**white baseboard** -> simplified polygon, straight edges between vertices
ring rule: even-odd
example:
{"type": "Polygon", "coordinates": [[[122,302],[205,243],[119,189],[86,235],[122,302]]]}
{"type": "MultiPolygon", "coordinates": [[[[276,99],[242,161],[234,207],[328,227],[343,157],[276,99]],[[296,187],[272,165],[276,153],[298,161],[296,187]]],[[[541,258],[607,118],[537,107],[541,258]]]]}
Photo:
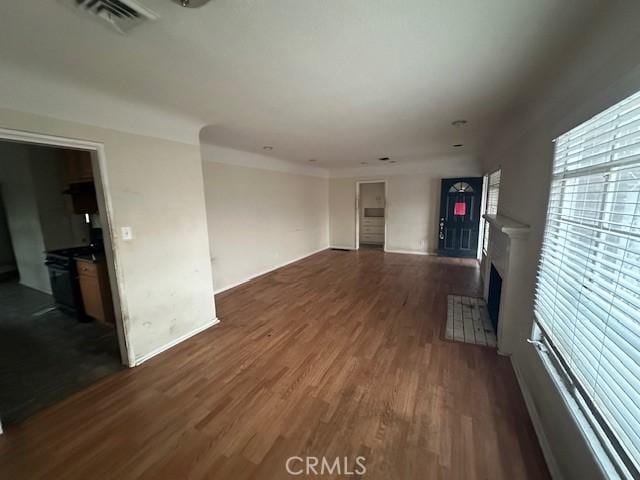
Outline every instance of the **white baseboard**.
{"type": "Polygon", "coordinates": [[[333,247],[326,246],[311,252],[304,255],[278,265],[271,268],[252,275],[238,282],[223,287],[214,291],[214,295],[218,294],[236,287],[245,283],[253,279],[284,267],[288,265],[304,259],[315,254],[333,247]]]}
{"type": "Polygon", "coordinates": [[[332,245],[328,248],[333,249],[344,250],[348,250],[352,251],[356,250],[356,248],[352,246],[344,246],[336,245],[332,245]]]}
{"type": "Polygon", "coordinates": [[[384,252],[389,253],[406,254],[419,255],[428,256],[432,255],[436,255],[437,254],[431,252],[417,251],[401,250],[391,249],[387,249],[385,248],[384,252]]]}
{"type": "Polygon", "coordinates": [[[213,320],[203,325],[160,347],[142,356],[135,360],[134,366],[138,366],[144,362],[167,350],[209,328],[221,322],[218,318],[214,318],[213,320]]]}
{"type": "Polygon", "coordinates": [[[537,438],[540,445],[552,479],[557,480],[562,480],[562,476],[543,428],[538,411],[526,383],[522,377],[519,369],[514,361],[513,357],[511,357],[511,363],[514,371],[528,411],[530,417],[532,421],[537,438]]]}

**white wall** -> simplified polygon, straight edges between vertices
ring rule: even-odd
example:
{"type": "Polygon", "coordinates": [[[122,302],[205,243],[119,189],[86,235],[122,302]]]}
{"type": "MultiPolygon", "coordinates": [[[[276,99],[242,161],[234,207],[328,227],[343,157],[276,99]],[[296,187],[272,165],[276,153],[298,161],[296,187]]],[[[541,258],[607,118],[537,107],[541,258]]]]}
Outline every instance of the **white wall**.
{"type": "Polygon", "coordinates": [[[105,158],[106,189],[111,199],[111,226],[116,234],[123,225],[133,227],[134,240],[126,242],[117,236],[113,244],[118,288],[123,311],[123,322],[132,363],[210,324],[215,317],[200,151],[199,146],[101,128],[0,108],[0,127],[22,130],[99,142],[104,144],[105,158]]]}
{"type": "Polygon", "coordinates": [[[385,172],[378,169],[356,169],[352,171],[332,170],[329,185],[330,243],[333,248],[355,248],[355,201],[356,181],[361,180],[387,180],[386,217],[386,250],[413,253],[436,253],[438,245],[437,231],[440,197],[440,179],[467,176],[480,176],[481,169],[476,159],[465,157],[458,158],[438,159],[418,165],[390,167],[385,172]]]}
{"type": "Polygon", "coordinates": [[[211,256],[215,291],[221,291],[281,265],[322,249],[328,248],[328,180],[320,176],[265,169],[222,163],[231,159],[245,158],[249,160],[254,154],[206,145],[202,148],[205,192],[211,256]]]}
{"type": "Polygon", "coordinates": [[[588,445],[580,434],[534,348],[525,341],[530,335],[533,319],[533,296],[536,272],[541,246],[548,197],[553,150],[552,142],[554,138],[629,95],[640,90],[640,30],[637,23],[640,18],[640,2],[620,2],[612,15],[603,19],[600,30],[592,33],[578,52],[569,52],[566,67],[560,75],[552,76],[536,95],[531,95],[531,102],[518,109],[504,121],[504,128],[497,129],[495,141],[482,157],[485,171],[491,171],[501,165],[502,177],[498,212],[532,226],[528,246],[525,274],[512,286],[514,295],[524,299],[520,310],[513,320],[519,325],[520,341],[512,357],[524,387],[530,394],[555,463],[564,479],[590,479],[603,477],[588,445]]]}
{"type": "Polygon", "coordinates": [[[45,260],[45,245],[41,225],[36,194],[28,149],[17,143],[0,142],[0,181],[6,212],[8,225],[21,284],[46,293],[51,293],[51,287],[47,268],[44,264],[45,260]]]}

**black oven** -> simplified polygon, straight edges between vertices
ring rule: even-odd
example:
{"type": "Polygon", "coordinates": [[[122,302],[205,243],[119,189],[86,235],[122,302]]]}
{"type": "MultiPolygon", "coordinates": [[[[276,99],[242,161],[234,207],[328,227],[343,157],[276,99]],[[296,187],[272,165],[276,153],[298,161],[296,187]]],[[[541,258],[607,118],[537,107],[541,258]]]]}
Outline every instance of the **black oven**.
{"type": "Polygon", "coordinates": [[[71,266],[61,264],[55,261],[47,261],[46,264],[49,270],[49,275],[52,292],[56,305],[66,310],[74,312],[77,308],[77,301],[74,274],[71,270],[71,266]]]}
{"type": "Polygon", "coordinates": [[[46,261],[45,263],[48,268],[53,297],[57,307],[74,315],[79,319],[85,318],[75,261],[76,256],[94,253],[97,251],[95,247],[86,246],[88,247],[77,247],[66,249],[54,250],[46,252],[46,261]]]}

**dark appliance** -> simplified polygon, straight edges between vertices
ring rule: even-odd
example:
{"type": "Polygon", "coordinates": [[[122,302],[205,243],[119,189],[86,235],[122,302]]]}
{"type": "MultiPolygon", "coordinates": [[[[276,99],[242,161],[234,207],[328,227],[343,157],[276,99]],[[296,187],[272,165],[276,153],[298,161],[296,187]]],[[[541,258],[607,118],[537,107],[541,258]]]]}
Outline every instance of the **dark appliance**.
{"type": "Polygon", "coordinates": [[[57,307],[75,316],[79,319],[85,318],[80,289],[76,269],[75,258],[79,256],[87,256],[102,255],[103,251],[99,247],[93,246],[82,246],[73,248],[54,250],[46,252],[46,259],[45,264],[48,268],[53,296],[57,307]]]}

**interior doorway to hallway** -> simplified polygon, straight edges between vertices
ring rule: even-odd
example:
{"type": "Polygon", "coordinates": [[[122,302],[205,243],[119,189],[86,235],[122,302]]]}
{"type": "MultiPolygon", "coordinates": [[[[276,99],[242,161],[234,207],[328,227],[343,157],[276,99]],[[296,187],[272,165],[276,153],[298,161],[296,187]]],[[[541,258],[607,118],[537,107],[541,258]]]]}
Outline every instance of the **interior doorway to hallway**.
{"type": "Polygon", "coordinates": [[[386,205],[387,187],[386,181],[374,180],[376,181],[359,181],[356,185],[356,249],[363,247],[384,249],[386,241],[386,233],[387,211],[386,205]]]}

